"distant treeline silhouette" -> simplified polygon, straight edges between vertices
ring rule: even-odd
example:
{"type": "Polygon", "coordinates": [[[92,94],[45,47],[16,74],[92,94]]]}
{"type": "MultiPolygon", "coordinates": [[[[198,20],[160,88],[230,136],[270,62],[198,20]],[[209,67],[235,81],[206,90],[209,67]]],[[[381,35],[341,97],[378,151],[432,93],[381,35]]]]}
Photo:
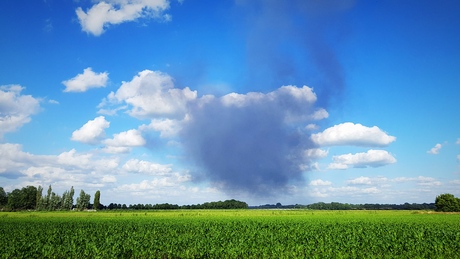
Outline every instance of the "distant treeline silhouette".
{"type": "Polygon", "coordinates": [[[320,202],[307,205],[302,205],[298,204],[294,205],[283,205],[279,203],[275,204],[268,204],[256,206],[251,206],[250,209],[294,209],[296,208],[301,209],[324,210],[435,210],[436,208],[435,203],[424,203],[420,204],[416,203],[392,204],[353,204],[334,202],[328,203],[320,202]]]}

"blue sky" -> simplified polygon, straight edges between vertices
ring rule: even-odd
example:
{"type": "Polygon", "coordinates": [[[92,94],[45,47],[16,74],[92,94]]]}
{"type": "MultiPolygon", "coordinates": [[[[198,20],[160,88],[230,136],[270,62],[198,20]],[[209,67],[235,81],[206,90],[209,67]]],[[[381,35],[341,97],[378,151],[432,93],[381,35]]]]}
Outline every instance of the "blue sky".
{"type": "Polygon", "coordinates": [[[92,194],[100,189],[102,203],[163,203],[190,204],[235,198],[256,205],[268,203],[305,204],[316,202],[381,203],[434,202],[436,195],[448,192],[460,197],[460,124],[459,120],[460,76],[460,4],[456,1],[289,1],[107,0],[20,1],[5,0],[0,5],[0,185],[8,191],[30,185],[52,186],[58,195],[72,186],[92,194]]]}

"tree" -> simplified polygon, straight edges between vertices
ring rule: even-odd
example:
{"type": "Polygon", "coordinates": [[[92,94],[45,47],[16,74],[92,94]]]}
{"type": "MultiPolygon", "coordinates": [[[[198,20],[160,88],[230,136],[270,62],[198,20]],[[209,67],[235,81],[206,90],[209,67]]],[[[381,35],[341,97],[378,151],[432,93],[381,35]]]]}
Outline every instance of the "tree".
{"type": "Polygon", "coordinates": [[[46,210],[51,210],[51,206],[50,201],[52,192],[52,188],[50,184],[49,187],[47,191],[47,195],[44,201],[44,206],[46,210]]]}
{"type": "Polygon", "coordinates": [[[54,210],[58,210],[60,209],[62,205],[62,201],[61,197],[53,192],[52,192],[50,200],[49,209],[49,210],[54,211],[54,210]]]}
{"type": "Polygon", "coordinates": [[[36,208],[37,200],[37,188],[34,186],[26,186],[28,187],[23,187],[21,190],[22,205],[22,209],[34,209],[36,208]]]}
{"type": "Polygon", "coordinates": [[[436,209],[436,211],[447,212],[460,212],[460,199],[455,197],[454,195],[446,193],[447,194],[442,194],[436,197],[435,203],[436,209]]]}
{"type": "Polygon", "coordinates": [[[62,204],[61,209],[64,210],[71,210],[73,206],[73,202],[74,190],[73,185],[70,190],[71,191],[66,191],[63,193],[62,200],[62,204]]]}
{"type": "Polygon", "coordinates": [[[7,194],[4,190],[3,187],[0,187],[0,208],[2,208],[8,204],[8,198],[7,194]]]}
{"type": "Polygon", "coordinates": [[[8,193],[8,204],[7,204],[9,209],[14,211],[17,210],[21,209],[22,205],[22,194],[20,189],[15,189],[10,193],[8,193]]]}
{"type": "Polygon", "coordinates": [[[41,210],[45,209],[43,207],[43,201],[42,197],[43,187],[39,186],[38,185],[36,196],[36,207],[35,205],[36,210],[41,210]]]}
{"type": "Polygon", "coordinates": [[[100,205],[100,191],[99,190],[97,191],[96,192],[94,197],[93,208],[94,209],[96,210],[99,209],[100,205]]]}
{"type": "Polygon", "coordinates": [[[90,199],[90,195],[85,193],[84,190],[81,190],[80,195],[77,199],[76,204],[77,209],[82,210],[88,208],[90,199]]]}

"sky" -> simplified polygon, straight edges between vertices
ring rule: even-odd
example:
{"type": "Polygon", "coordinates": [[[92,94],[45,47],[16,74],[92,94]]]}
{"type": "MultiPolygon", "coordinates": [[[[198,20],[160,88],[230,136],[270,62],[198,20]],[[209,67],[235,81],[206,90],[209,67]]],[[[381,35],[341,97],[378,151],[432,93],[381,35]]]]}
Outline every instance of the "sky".
{"type": "Polygon", "coordinates": [[[49,187],[59,195],[73,186],[77,193],[82,189],[93,196],[97,189],[101,191],[101,203],[149,204],[168,203],[183,205],[230,199],[242,200],[250,205],[271,204],[308,204],[316,202],[369,203],[432,203],[442,193],[460,194],[460,2],[453,0],[434,1],[294,0],[104,0],[3,0],[0,6],[0,184],[7,192],[30,185],[49,187]]]}

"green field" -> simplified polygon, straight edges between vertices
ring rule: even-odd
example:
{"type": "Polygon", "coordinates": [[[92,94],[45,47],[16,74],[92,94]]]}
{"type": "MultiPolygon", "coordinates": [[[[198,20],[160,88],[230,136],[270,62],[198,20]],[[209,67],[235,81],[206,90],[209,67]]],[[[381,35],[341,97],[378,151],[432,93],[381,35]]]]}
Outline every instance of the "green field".
{"type": "Polygon", "coordinates": [[[167,211],[82,212],[32,212],[0,213],[0,254],[2,258],[460,258],[460,214],[445,214],[429,212],[401,211],[326,211],[292,210],[175,210],[167,211]]]}

